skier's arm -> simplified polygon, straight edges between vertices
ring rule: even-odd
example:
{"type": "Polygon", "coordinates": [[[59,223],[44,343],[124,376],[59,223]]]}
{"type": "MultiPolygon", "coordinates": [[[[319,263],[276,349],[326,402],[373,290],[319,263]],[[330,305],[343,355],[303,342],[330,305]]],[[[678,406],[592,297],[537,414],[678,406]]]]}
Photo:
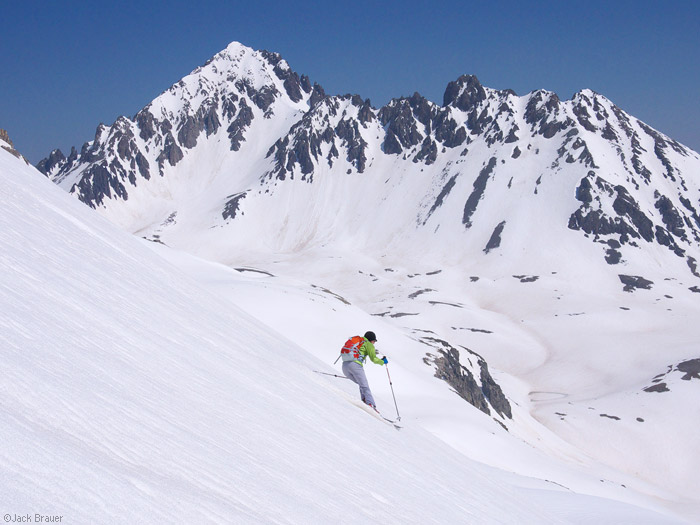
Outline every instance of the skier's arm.
{"type": "Polygon", "coordinates": [[[374,346],[371,342],[365,341],[364,345],[367,355],[372,362],[378,365],[384,365],[384,361],[376,356],[376,351],[374,346]]]}

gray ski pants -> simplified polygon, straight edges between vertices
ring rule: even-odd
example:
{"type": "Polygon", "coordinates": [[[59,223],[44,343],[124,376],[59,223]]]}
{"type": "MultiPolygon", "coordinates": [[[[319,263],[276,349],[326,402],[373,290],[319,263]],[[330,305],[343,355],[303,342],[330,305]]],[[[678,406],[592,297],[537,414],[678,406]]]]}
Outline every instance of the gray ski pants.
{"type": "Polygon", "coordinates": [[[362,401],[376,408],[376,404],[370,389],[363,366],[354,361],[348,361],[343,363],[342,368],[344,375],[359,385],[360,393],[362,401]]]}

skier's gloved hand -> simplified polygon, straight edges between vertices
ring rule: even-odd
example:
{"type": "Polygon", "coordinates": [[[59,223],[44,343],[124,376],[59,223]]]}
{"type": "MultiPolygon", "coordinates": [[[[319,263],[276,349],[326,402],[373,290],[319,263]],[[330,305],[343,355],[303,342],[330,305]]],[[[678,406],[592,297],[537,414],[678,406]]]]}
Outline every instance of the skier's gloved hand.
{"type": "Polygon", "coordinates": [[[383,364],[388,364],[388,361],[386,356],[384,356],[383,355],[382,360],[385,363],[383,364]]]}

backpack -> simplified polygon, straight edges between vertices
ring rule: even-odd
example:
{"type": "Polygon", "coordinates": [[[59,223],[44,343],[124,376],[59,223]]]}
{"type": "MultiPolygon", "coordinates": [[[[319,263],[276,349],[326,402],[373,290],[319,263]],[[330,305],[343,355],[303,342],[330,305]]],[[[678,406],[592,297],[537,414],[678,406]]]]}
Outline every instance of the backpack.
{"type": "Polygon", "coordinates": [[[362,336],[354,336],[349,339],[345,343],[341,350],[341,357],[343,362],[350,361],[361,360],[360,348],[365,341],[362,336]]]}

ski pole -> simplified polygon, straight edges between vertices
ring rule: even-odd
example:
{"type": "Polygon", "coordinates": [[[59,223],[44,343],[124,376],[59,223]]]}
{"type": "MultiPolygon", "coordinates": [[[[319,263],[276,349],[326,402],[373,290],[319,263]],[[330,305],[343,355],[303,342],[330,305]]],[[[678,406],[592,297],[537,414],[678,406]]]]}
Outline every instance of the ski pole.
{"type": "Polygon", "coordinates": [[[316,370],[313,370],[313,372],[320,374],[326,375],[338,378],[347,379],[351,379],[345,376],[341,376],[336,374],[333,374],[316,370]]]}
{"type": "Polygon", "coordinates": [[[385,365],[387,372],[388,377],[394,401],[397,414],[397,421],[401,420],[398,409],[394,392],[393,385],[389,372],[388,365],[388,363],[385,363],[385,365]]]}

